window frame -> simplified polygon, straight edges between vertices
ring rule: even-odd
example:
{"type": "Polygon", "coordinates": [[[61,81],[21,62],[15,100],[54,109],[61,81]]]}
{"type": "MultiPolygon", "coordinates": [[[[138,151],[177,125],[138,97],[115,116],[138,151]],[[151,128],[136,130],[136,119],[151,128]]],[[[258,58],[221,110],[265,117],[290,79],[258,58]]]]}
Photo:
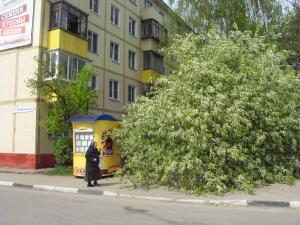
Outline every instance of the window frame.
{"type": "Polygon", "coordinates": [[[167,41],[167,37],[168,33],[167,29],[163,26],[157,21],[156,20],[151,18],[151,19],[142,20],[141,23],[142,23],[141,38],[154,38],[158,40],[163,43],[166,43],[167,41]]]}
{"type": "Polygon", "coordinates": [[[163,19],[164,22],[165,20],[165,16],[164,12],[160,10],[159,13],[159,15],[161,15],[163,19]]]}
{"type": "Polygon", "coordinates": [[[88,51],[95,54],[99,54],[99,35],[96,33],[90,30],[88,30],[88,36],[87,34],[88,44],[88,51]],[[94,42],[94,37],[96,37],[96,42],[94,42]],[[95,49],[94,44],[96,43],[96,52],[95,49]],[[91,33],[91,38],[90,36],[91,33]]]}
{"type": "Polygon", "coordinates": [[[111,23],[117,26],[118,27],[120,27],[120,9],[116,7],[113,5],[111,5],[111,23]]]}
{"type": "Polygon", "coordinates": [[[58,50],[54,50],[52,51],[48,51],[44,53],[44,61],[50,54],[50,62],[51,72],[53,69],[51,68],[55,68],[55,76],[47,77],[45,78],[47,79],[51,79],[56,78],[56,74],[60,71],[57,70],[61,69],[58,67],[61,66],[66,80],[67,81],[71,80],[74,73],[71,73],[71,70],[77,72],[75,73],[81,72],[82,68],[83,70],[84,65],[90,66],[90,63],[85,59],[71,53],[64,51],[58,50]],[[76,69],[72,67],[71,63],[75,62],[73,60],[77,61],[76,65],[76,69]],[[55,62],[55,66],[52,65],[53,62],[55,62]],[[67,60],[62,61],[63,59],[64,58],[67,60]],[[67,68],[63,65],[66,64],[67,68]]]}
{"type": "Polygon", "coordinates": [[[59,1],[55,2],[51,2],[50,9],[50,13],[49,30],[62,29],[68,32],[85,39],[87,38],[88,16],[88,14],[80,10],[74,6],[64,1],[59,1]]]}
{"type": "Polygon", "coordinates": [[[89,9],[89,10],[98,15],[100,15],[100,0],[90,0],[89,9]],[[98,4],[97,11],[95,9],[95,2],[99,2],[96,4],[98,4]]]}
{"type": "Polygon", "coordinates": [[[128,102],[134,104],[136,103],[137,89],[136,87],[132,85],[128,85],[128,102]]]}
{"type": "Polygon", "coordinates": [[[112,79],[110,79],[109,82],[109,99],[119,101],[119,92],[120,84],[119,84],[120,82],[116,80],[112,79]]]}
{"type": "Polygon", "coordinates": [[[135,37],[137,37],[137,24],[136,20],[135,20],[131,17],[129,17],[129,34],[135,37]]]}
{"type": "Polygon", "coordinates": [[[129,49],[128,54],[129,68],[132,69],[137,70],[137,54],[134,52],[130,50],[129,49]]]}
{"type": "Polygon", "coordinates": [[[99,90],[98,83],[98,75],[97,75],[93,77],[92,76],[92,81],[89,82],[88,86],[89,86],[91,90],[95,90],[98,91],[99,90]]]}
{"type": "Polygon", "coordinates": [[[114,61],[114,62],[118,62],[119,64],[120,54],[120,45],[118,43],[111,41],[110,44],[110,59],[114,61]],[[116,57],[116,53],[117,55],[117,60],[116,57]],[[116,48],[117,46],[117,50],[116,52],[116,48]]]}
{"type": "Polygon", "coordinates": [[[79,130],[75,129],[77,130],[74,130],[75,144],[74,149],[76,153],[82,153],[86,152],[91,142],[92,141],[94,140],[94,136],[95,134],[93,129],[79,130]],[[80,141],[80,145],[79,143],[80,141]]]}

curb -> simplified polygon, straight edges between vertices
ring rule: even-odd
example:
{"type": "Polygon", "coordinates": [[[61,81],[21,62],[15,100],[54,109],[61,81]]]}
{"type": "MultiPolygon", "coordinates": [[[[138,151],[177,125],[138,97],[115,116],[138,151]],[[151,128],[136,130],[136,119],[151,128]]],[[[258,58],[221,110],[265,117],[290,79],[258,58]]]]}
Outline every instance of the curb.
{"type": "Polygon", "coordinates": [[[50,191],[77,194],[89,194],[105,196],[110,197],[116,197],[127,198],[148,200],[157,201],[171,202],[184,203],[189,203],[206,205],[221,206],[249,206],[272,207],[283,207],[296,208],[300,208],[300,201],[275,201],[241,200],[202,200],[184,199],[166,198],[158,197],[138,196],[123,194],[119,194],[114,192],[98,190],[92,190],[72,188],[61,187],[40,185],[33,185],[21,183],[13,182],[0,181],[0,186],[13,187],[17,187],[29,189],[50,191]]]}
{"type": "Polygon", "coordinates": [[[254,206],[261,206],[278,207],[290,207],[290,202],[284,201],[251,201],[247,203],[249,204],[247,205],[254,206]]]}

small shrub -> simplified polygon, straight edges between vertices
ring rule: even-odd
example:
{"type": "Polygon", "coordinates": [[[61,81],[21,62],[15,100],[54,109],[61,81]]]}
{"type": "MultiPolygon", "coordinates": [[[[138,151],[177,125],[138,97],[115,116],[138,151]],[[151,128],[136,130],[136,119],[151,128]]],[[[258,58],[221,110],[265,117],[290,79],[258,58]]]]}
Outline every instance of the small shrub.
{"type": "Polygon", "coordinates": [[[56,166],[68,166],[72,165],[73,161],[72,146],[72,138],[60,138],[56,140],[55,141],[53,145],[53,151],[56,161],[56,166]]]}

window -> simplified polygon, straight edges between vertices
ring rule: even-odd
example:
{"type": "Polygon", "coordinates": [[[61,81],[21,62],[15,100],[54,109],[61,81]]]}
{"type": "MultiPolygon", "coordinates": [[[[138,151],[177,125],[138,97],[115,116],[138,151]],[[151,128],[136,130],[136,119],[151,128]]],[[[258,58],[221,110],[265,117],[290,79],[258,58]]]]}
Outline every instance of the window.
{"type": "Polygon", "coordinates": [[[128,102],[131,103],[136,103],[136,87],[135,87],[131,85],[129,85],[128,88],[128,102]]]}
{"type": "Polygon", "coordinates": [[[88,31],[88,51],[98,54],[98,34],[91,32],[93,31],[88,31]]]}
{"type": "Polygon", "coordinates": [[[142,38],[155,38],[159,40],[164,43],[167,39],[167,29],[164,27],[157,21],[153,19],[142,20],[142,38]]]}
{"type": "Polygon", "coordinates": [[[159,73],[163,74],[163,56],[153,51],[144,51],[143,54],[143,70],[153,70],[159,73]]]}
{"type": "Polygon", "coordinates": [[[145,0],[145,8],[153,7],[152,6],[152,2],[151,4],[150,0],[145,0]]]}
{"type": "Polygon", "coordinates": [[[159,11],[159,13],[162,17],[164,22],[165,18],[164,13],[161,11],[159,11]]]}
{"type": "Polygon", "coordinates": [[[44,55],[44,61],[45,67],[43,73],[44,77],[47,78],[51,79],[56,77],[56,75],[58,72],[58,67],[57,69],[58,61],[58,57],[56,52],[52,52],[44,55]]]}
{"type": "Polygon", "coordinates": [[[110,58],[115,61],[118,62],[119,62],[119,45],[113,42],[111,42],[110,45],[110,58]]]}
{"type": "Polygon", "coordinates": [[[112,5],[111,8],[111,22],[117,26],[119,26],[120,22],[119,20],[120,16],[120,10],[116,8],[116,7],[112,5]]]}
{"type": "Polygon", "coordinates": [[[45,54],[45,58],[49,63],[50,68],[51,74],[46,74],[47,79],[48,78],[55,78],[56,75],[59,71],[58,65],[62,67],[63,73],[65,75],[65,79],[68,80],[72,79],[73,74],[76,73],[81,72],[86,62],[82,59],[70,53],[57,51],[51,51],[53,52],[48,52],[45,54]],[[54,66],[55,68],[55,73],[54,70],[54,66]],[[47,60],[51,59],[50,60],[50,61],[47,60]]]}
{"type": "Polygon", "coordinates": [[[136,66],[136,53],[133,52],[129,50],[129,68],[137,70],[135,69],[137,69],[136,66]]]}
{"type": "Polygon", "coordinates": [[[131,0],[129,1],[133,3],[133,4],[137,5],[137,0],[131,0]]]}
{"type": "Polygon", "coordinates": [[[94,76],[93,78],[92,76],[92,80],[89,84],[90,89],[93,90],[98,90],[98,76],[94,76]]]}
{"type": "Polygon", "coordinates": [[[75,152],[79,152],[84,153],[88,148],[90,144],[94,139],[94,132],[91,130],[75,130],[75,152]]]}
{"type": "Polygon", "coordinates": [[[116,100],[120,99],[119,98],[119,82],[115,80],[110,80],[109,87],[109,98],[116,100]]]}
{"type": "Polygon", "coordinates": [[[134,20],[130,17],[129,18],[129,33],[134,36],[136,36],[136,21],[134,20]]]}
{"type": "Polygon", "coordinates": [[[82,11],[81,11],[64,1],[58,1],[60,2],[55,2],[51,3],[50,20],[50,30],[57,29],[63,29],[71,33],[79,36],[86,39],[87,37],[87,14],[82,11]]]}
{"type": "Polygon", "coordinates": [[[100,13],[100,0],[90,0],[90,4],[89,9],[93,12],[99,15],[100,13]]]}
{"type": "MultiPolygon", "coordinates": [[[[72,79],[73,75],[77,73],[82,71],[85,62],[84,61],[80,59],[75,57],[69,56],[66,55],[66,56],[68,59],[67,68],[68,66],[68,71],[66,74],[65,72],[66,80],[68,80],[72,79]]],[[[66,72],[66,69],[65,70],[66,72]]]]}

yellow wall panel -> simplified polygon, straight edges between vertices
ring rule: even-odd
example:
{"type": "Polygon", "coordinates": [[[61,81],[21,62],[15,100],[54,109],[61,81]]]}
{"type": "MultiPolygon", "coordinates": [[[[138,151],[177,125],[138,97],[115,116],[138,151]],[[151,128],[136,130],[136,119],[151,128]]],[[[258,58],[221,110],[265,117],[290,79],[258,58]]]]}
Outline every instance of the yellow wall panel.
{"type": "Polygon", "coordinates": [[[142,71],[142,83],[150,83],[148,82],[153,83],[154,81],[154,80],[161,76],[161,74],[153,70],[144,70],[146,71],[142,71]]]}
{"type": "Polygon", "coordinates": [[[87,58],[88,54],[88,41],[78,37],[74,35],[60,29],[55,29],[57,30],[49,31],[48,34],[48,49],[51,50],[56,49],[60,49],[73,53],[82,57],[87,58]]]}

